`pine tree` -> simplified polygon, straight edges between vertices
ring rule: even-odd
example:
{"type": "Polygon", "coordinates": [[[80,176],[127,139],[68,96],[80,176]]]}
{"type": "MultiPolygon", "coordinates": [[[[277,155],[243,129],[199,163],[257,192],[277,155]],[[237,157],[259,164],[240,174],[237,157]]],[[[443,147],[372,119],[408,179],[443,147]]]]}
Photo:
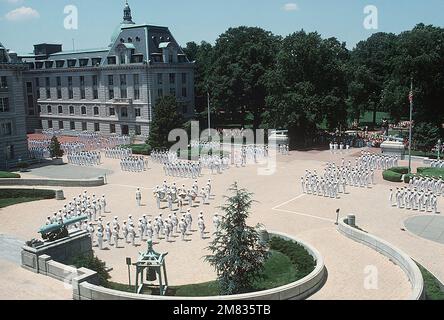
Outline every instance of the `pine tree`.
{"type": "Polygon", "coordinates": [[[170,132],[174,129],[182,129],[184,125],[184,120],[182,115],[178,111],[178,105],[175,97],[171,96],[165,96],[159,100],[156,104],[154,118],[151,124],[150,133],[147,143],[152,149],[169,149],[175,142],[168,142],[168,136],[170,132]]]}
{"type": "Polygon", "coordinates": [[[258,279],[263,269],[263,266],[268,254],[268,248],[260,243],[260,238],[258,233],[253,227],[249,227],[246,223],[252,203],[252,194],[243,189],[239,189],[237,182],[228,189],[234,194],[230,197],[225,197],[227,201],[226,205],[221,207],[225,214],[220,226],[219,232],[215,233],[215,238],[210,244],[208,248],[213,254],[205,256],[205,261],[209,262],[217,272],[221,295],[228,295],[245,293],[251,291],[253,282],[258,279]]]}
{"type": "Polygon", "coordinates": [[[49,146],[50,152],[50,154],[52,158],[58,158],[63,156],[64,155],[64,151],[61,148],[60,142],[59,142],[57,137],[55,136],[53,136],[51,140],[50,147],[49,146]]]}

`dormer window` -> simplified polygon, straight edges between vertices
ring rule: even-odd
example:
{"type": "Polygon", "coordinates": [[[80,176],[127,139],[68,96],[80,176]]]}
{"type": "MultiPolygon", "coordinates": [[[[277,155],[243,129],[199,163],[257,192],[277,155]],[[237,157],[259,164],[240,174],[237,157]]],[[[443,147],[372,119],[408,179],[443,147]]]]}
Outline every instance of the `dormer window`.
{"type": "Polygon", "coordinates": [[[52,68],[53,64],[53,61],[46,61],[45,64],[45,68],[47,69],[52,68]]]}
{"type": "Polygon", "coordinates": [[[134,42],[133,41],[132,38],[128,38],[127,42],[130,43],[134,42]]]}
{"type": "Polygon", "coordinates": [[[65,60],[57,60],[56,63],[56,67],[59,68],[63,68],[65,64],[65,60]]]}
{"type": "Polygon", "coordinates": [[[93,66],[97,66],[101,64],[101,62],[102,58],[92,58],[92,64],[93,66]]]}
{"type": "Polygon", "coordinates": [[[136,37],[135,40],[136,38],[136,42],[140,42],[141,41],[140,37],[136,37]]]}
{"type": "Polygon", "coordinates": [[[125,41],[122,37],[120,40],[121,43],[125,43],[125,41]]]}
{"type": "Polygon", "coordinates": [[[79,62],[80,67],[86,67],[88,65],[89,59],[85,58],[87,59],[80,59],[79,62]]]}
{"type": "Polygon", "coordinates": [[[116,65],[116,57],[114,56],[109,57],[107,58],[108,64],[109,65],[116,65]]]}
{"type": "Polygon", "coordinates": [[[76,66],[76,64],[77,60],[75,59],[69,59],[68,61],[67,59],[68,67],[71,68],[76,66]]]}
{"type": "Polygon", "coordinates": [[[42,69],[43,67],[43,62],[37,62],[35,63],[36,69],[42,69]]]}

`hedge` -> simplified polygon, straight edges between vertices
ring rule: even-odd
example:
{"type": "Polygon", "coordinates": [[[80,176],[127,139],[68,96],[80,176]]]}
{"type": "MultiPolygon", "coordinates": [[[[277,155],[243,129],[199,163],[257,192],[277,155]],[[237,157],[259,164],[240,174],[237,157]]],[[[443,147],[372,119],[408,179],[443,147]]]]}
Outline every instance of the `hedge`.
{"type": "Polygon", "coordinates": [[[411,175],[408,175],[409,171],[410,170],[406,167],[395,167],[384,171],[383,174],[383,179],[387,181],[394,182],[402,182],[401,180],[403,175],[406,175],[406,179],[408,183],[411,175]]]}
{"type": "Polygon", "coordinates": [[[8,172],[0,171],[0,179],[13,178],[20,178],[21,176],[19,174],[8,172]]]}
{"type": "Polygon", "coordinates": [[[0,189],[0,199],[22,198],[33,198],[54,199],[55,197],[55,191],[53,190],[49,190],[27,189],[0,189]]]}
{"type": "Polygon", "coordinates": [[[444,168],[440,168],[422,167],[423,168],[418,168],[417,172],[420,176],[421,175],[432,177],[440,178],[444,179],[444,168]]]}
{"type": "Polygon", "coordinates": [[[150,155],[152,150],[150,146],[146,144],[135,144],[131,145],[124,146],[132,149],[133,154],[138,155],[146,155],[146,156],[150,155]]]}

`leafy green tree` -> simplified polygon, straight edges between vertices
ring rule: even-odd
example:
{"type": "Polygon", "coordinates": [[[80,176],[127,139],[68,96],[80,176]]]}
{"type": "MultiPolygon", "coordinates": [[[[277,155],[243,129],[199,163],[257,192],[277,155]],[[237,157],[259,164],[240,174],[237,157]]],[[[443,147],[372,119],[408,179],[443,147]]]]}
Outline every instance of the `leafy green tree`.
{"type": "Polygon", "coordinates": [[[211,95],[213,108],[216,115],[223,116],[224,120],[245,126],[247,115],[251,114],[253,118],[253,129],[258,128],[261,123],[261,117],[265,108],[266,86],[266,72],[274,66],[276,54],[279,46],[279,38],[271,33],[260,28],[243,26],[236,28],[230,28],[218,38],[213,49],[211,66],[208,72],[208,89],[211,95]]]}
{"type": "Polygon", "coordinates": [[[181,112],[179,110],[179,106],[175,97],[171,96],[165,96],[157,101],[154,112],[154,118],[151,125],[149,137],[146,143],[148,144],[151,149],[169,149],[176,142],[169,142],[168,137],[171,130],[178,129],[183,129],[184,123],[184,119],[181,112]]]}
{"type": "Polygon", "coordinates": [[[266,100],[268,108],[265,114],[265,118],[269,128],[284,128],[289,129],[290,147],[293,148],[306,145],[319,126],[324,122],[328,129],[332,130],[346,124],[347,115],[346,110],[347,87],[346,76],[346,65],[349,55],[344,43],[340,43],[335,39],[322,39],[319,34],[301,31],[290,35],[283,40],[277,55],[276,67],[270,70],[267,74],[268,95],[266,100]]]}
{"type": "Polygon", "coordinates": [[[438,128],[434,124],[430,123],[420,123],[414,126],[413,144],[412,145],[414,149],[426,152],[430,152],[437,144],[437,143],[440,138],[440,133],[438,128]]]}
{"type": "Polygon", "coordinates": [[[225,212],[225,216],[222,221],[220,227],[220,231],[215,234],[215,237],[208,248],[213,254],[205,257],[205,260],[211,264],[217,272],[221,294],[226,295],[245,293],[251,290],[254,281],[258,279],[263,269],[264,263],[268,253],[267,247],[260,243],[260,238],[258,232],[253,228],[248,226],[246,222],[253,201],[252,194],[238,187],[237,183],[234,183],[229,190],[234,194],[230,197],[226,197],[227,201],[226,205],[220,208],[225,212]]]}
{"type": "Polygon", "coordinates": [[[64,151],[61,149],[61,145],[56,136],[53,136],[49,147],[50,151],[50,156],[53,158],[59,158],[63,156],[64,155],[64,151]]]}
{"type": "Polygon", "coordinates": [[[108,272],[106,267],[106,263],[98,258],[98,257],[94,255],[90,255],[84,254],[86,255],[81,255],[73,258],[71,264],[78,268],[86,268],[91,270],[97,272],[99,280],[99,284],[104,287],[109,287],[109,280],[111,277],[108,272]]]}

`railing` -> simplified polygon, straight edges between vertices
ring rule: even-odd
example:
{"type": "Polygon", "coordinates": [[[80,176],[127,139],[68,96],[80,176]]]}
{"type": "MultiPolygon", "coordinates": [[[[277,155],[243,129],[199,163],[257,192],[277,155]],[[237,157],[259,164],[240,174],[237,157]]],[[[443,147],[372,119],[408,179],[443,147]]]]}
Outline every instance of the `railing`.
{"type": "Polygon", "coordinates": [[[133,100],[129,98],[115,98],[114,100],[113,98],[113,103],[116,104],[128,105],[132,105],[133,104],[133,100]]]}

